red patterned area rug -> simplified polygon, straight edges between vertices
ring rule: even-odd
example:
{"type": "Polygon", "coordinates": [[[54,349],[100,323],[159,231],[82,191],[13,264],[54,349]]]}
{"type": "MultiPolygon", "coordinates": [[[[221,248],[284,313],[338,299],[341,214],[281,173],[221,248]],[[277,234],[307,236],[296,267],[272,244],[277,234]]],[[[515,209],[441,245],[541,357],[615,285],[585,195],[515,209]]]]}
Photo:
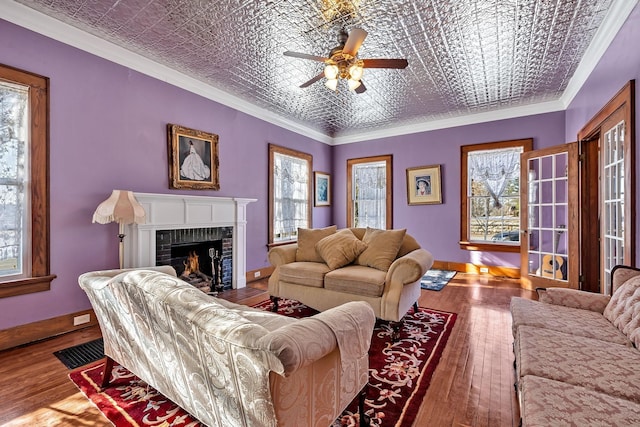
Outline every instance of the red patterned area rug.
{"type": "MultiPolygon", "coordinates": [[[[391,338],[393,331],[388,322],[378,320],[375,327],[370,352],[370,383],[365,406],[366,413],[371,417],[371,426],[411,426],[419,408],[455,322],[457,314],[422,308],[415,314],[412,309],[405,317],[399,340],[393,342],[391,338]]],[[[105,391],[100,391],[100,385],[103,363],[98,362],[75,370],[70,373],[70,378],[78,387],[116,427],[133,426],[148,426],[167,427],[171,426],[198,427],[203,426],[197,420],[123,367],[116,365],[112,373],[113,381],[105,391]]],[[[298,318],[313,315],[316,311],[298,302],[290,300],[280,300],[278,313],[298,318]]],[[[358,425],[357,397],[333,426],[351,426],[358,425]]],[[[267,301],[254,306],[263,309],[271,309],[271,303],[267,301]]]]}

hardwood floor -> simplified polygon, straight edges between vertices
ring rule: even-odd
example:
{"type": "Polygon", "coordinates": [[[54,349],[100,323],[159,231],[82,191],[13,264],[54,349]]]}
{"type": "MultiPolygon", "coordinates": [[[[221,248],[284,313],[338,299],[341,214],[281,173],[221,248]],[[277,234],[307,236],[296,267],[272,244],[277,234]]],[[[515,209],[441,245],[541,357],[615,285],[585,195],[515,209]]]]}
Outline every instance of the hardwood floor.
{"type": "MultiPolygon", "coordinates": [[[[516,426],[519,422],[519,413],[513,384],[514,379],[511,325],[509,302],[512,296],[535,298],[533,292],[520,289],[517,280],[492,278],[469,274],[458,273],[441,292],[422,291],[419,306],[458,313],[457,321],[418,413],[414,426],[516,426]]],[[[0,426],[107,426],[111,425],[91,403],[84,397],[67,377],[69,371],[52,352],[99,338],[100,332],[96,326],[29,345],[0,352],[0,426]]],[[[247,288],[225,292],[221,297],[236,302],[251,305],[266,299],[266,280],[250,283],[247,288]]]]}

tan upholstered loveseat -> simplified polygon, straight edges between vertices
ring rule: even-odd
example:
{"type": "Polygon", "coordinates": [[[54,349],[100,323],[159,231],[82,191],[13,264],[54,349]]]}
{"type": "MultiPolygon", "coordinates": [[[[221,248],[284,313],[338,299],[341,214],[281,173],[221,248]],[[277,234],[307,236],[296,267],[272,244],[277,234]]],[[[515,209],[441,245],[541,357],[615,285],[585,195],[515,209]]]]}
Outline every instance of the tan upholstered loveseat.
{"type": "Polygon", "coordinates": [[[552,288],[539,290],[539,302],[516,297],[511,300],[517,387],[523,426],[623,426],[640,425],[640,306],[640,270],[619,265],[612,272],[613,296],[609,296],[570,289],[552,288]]]}
{"type": "Polygon", "coordinates": [[[378,318],[390,321],[400,321],[412,305],[416,305],[421,291],[420,280],[433,263],[433,256],[419,245],[416,240],[403,229],[393,230],[380,230],[369,228],[351,228],[338,230],[333,226],[320,229],[299,229],[297,244],[274,247],[269,252],[269,260],[275,269],[269,280],[269,292],[277,305],[277,297],[294,299],[321,312],[349,301],[365,301],[370,304],[378,318]]]}
{"type": "Polygon", "coordinates": [[[295,319],[265,311],[235,304],[209,296],[176,277],[172,267],[156,267],[155,270],[115,270],[84,273],[79,279],[93,306],[103,334],[108,366],[113,360],[125,367],[208,426],[329,426],[368,382],[368,353],[375,317],[370,307],[363,302],[348,304],[305,319],[295,319]]]}

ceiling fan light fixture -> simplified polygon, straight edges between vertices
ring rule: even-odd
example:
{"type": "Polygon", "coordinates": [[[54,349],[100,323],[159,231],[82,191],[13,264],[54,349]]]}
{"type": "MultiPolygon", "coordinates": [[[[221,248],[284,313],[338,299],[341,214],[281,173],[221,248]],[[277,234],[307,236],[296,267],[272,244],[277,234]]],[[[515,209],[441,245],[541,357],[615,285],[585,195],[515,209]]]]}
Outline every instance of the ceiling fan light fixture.
{"type": "Polygon", "coordinates": [[[334,91],[337,91],[337,86],[338,82],[337,78],[333,78],[335,79],[327,79],[326,83],[325,81],[325,86],[334,91]]]}
{"type": "Polygon", "coordinates": [[[348,83],[348,86],[349,90],[353,92],[354,91],[359,87],[360,87],[361,83],[359,80],[349,79],[347,83],[348,83]]]}
{"type": "Polygon", "coordinates": [[[337,79],[339,73],[339,69],[337,65],[333,64],[328,64],[325,66],[324,73],[325,75],[328,80],[333,80],[337,79]]]}
{"type": "Polygon", "coordinates": [[[363,65],[358,62],[349,67],[349,74],[351,79],[357,81],[358,81],[362,78],[363,72],[363,65]]]}

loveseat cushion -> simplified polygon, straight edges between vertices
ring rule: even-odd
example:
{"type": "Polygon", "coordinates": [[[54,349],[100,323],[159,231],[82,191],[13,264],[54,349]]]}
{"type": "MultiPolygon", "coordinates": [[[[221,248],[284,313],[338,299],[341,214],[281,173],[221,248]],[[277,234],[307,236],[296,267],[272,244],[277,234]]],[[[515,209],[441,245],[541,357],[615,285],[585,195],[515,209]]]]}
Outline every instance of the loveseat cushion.
{"type": "Polygon", "coordinates": [[[521,378],[527,375],[534,375],[568,383],[640,403],[640,388],[636,385],[640,384],[640,352],[634,348],[579,336],[563,332],[523,325],[518,330],[514,344],[516,359],[517,377],[521,378]]]}
{"type": "Polygon", "coordinates": [[[612,323],[634,343],[636,347],[640,346],[640,276],[635,276],[623,283],[613,294],[603,313],[605,317],[612,323]]]}
{"type": "Polygon", "coordinates": [[[324,238],[317,242],[315,246],[317,252],[325,263],[333,270],[342,267],[351,263],[366,249],[367,245],[359,239],[348,229],[345,229],[324,238]]]}
{"type": "Polygon", "coordinates": [[[332,270],[324,263],[310,262],[295,262],[280,266],[279,276],[281,281],[307,286],[322,288],[324,284],[325,274],[332,270]]]}
{"type": "Polygon", "coordinates": [[[371,297],[380,297],[384,289],[386,274],[382,271],[368,267],[356,265],[351,265],[326,273],[324,285],[325,289],[341,292],[371,297]]]}
{"type": "Polygon", "coordinates": [[[356,264],[363,266],[371,267],[386,272],[396,258],[406,233],[406,229],[385,230],[370,228],[367,229],[362,240],[367,246],[357,259],[356,264]]]}
{"type": "Polygon", "coordinates": [[[530,325],[560,331],[570,331],[575,335],[592,338],[628,346],[632,345],[628,338],[607,320],[602,314],[592,311],[544,303],[514,296],[511,300],[511,308],[513,332],[514,336],[521,325],[530,325]]]}
{"type": "Polygon", "coordinates": [[[640,405],[636,403],[570,384],[534,376],[526,376],[520,381],[519,386],[522,397],[521,414],[523,421],[522,426],[627,426],[640,425],[640,405]]]}
{"type": "Polygon", "coordinates": [[[337,230],[337,226],[333,225],[328,227],[315,229],[298,228],[298,240],[296,254],[296,261],[301,262],[307,261],[310,262],[317,262],[322,263],[323,261],[319,254],[316,251],[315,244],[323,238],[334,234],[337,230]]]}

